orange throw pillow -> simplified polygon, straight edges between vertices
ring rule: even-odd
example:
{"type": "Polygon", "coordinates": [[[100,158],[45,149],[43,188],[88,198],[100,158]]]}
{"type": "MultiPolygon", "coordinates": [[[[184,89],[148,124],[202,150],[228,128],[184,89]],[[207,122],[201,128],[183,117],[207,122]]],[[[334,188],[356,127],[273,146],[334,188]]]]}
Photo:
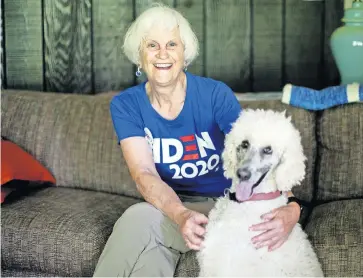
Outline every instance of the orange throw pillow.
{"type": "MultiPolygon", "coordinates": [[[[15,144],[10,141],[5,140],[1,140],[1,186],[3,186],[10,181],[15,180],[34,181],[56,183],[56,181],[52,174],[41,164],[31,155],[15,144]]],[[[1,195],[0,201],[3,202],[5,198],[11,191],[11,190],[1,187],[1,195]]]]}

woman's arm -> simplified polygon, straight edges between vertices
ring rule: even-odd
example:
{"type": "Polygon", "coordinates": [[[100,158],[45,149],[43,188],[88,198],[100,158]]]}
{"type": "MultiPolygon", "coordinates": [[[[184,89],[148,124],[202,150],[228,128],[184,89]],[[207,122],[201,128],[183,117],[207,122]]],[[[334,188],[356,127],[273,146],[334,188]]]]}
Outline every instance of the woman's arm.
{"type": "MultiPolygon", "coordinates": [[[[298,222],[301,212],[299,204],[292,202],[286,205],[275,209],[261,216],[264,221],[262,223],[253,225],[250,228],[250,230],[255,231],[261,231],[262,233],[252,238],[252,242],[253,242],[256,248],[267,246],[269,251],[275,250],[275,249],[280,247],[287,239],[292,230],[298,222]]],[[[285,196],[289,197],[294,196],[292,192],[288,191],[285,196]]]]}
{"type": "MultiPolygon", "coordinates": [[[[296,211],[297,216],[298,214],[298,219],[299,219],[301,215],[300,215],[301,213],[301,209],[299,204],[295,202],[292,202],[287,205],[294,207],[296,211]]],[[[293,193],[291,192],[293,191],[288,191],[287,193],[287,197],[294,197],[293,193]]]]}
{"type": "Polygon", "coordinates": [[[181,201],[173,189],[162,180],[157,172],[152,156],[152,153],[146,140],[141,137],[132,137],[125,139],[120,142],[122,151],[131,175],[137,186],[138,190],[145,200],[164,212],[170,219],[177,223],[179,222],[178,216],[186,210],[181,201]]]}
{"type": "Polygon", "coordinates": [[[200,248],[201,240],[200,236],[204,236],[205,230],[201,225],[203,224],[207,224],[208,218],[203,214],[188,209],[184,206],[174,190],[161,179],[156,169],[150,148],[145,138],[141,137],[130,137],[120,141],[122,151],[131,175],[137,186],[137,188],[145,200],[163,212],[173,221],[180,226],[179,227],[188,247],[197,251],[200,248]]]}

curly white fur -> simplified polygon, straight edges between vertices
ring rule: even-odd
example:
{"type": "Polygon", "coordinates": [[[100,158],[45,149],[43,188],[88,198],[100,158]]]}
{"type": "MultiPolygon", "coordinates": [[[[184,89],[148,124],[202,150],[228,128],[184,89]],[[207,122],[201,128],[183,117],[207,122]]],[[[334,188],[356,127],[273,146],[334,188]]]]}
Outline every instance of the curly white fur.
{"type": "MultiPolygon", "coordinates": [[[[315,252],[306,235],[299,223],[294,227],[287,241],[279,248],[274,251],[269,252],[266,247],[256,249],[251,241],[252,237],[262,232],[249,231],[250,226],[261,222],[261,215],[287,203],[287,198],[284,194],[273,200],[237,202],[232,201],[226,196],[217,200],[216,205],[210,213],[205,238],[201,249],[197,254],[198,261],[200,266],[200,276],[232,276],[236,277],[247,276],[263,276],[267,277],[278,276],[282,277],[301,276],[308,276],[312,277],[323,276],[322,270],[315,252]]],[[[232,179],[232,186],[230,190],[234,192],[240,181],[236,174],[237,170],[244,161],[244,156],[237,155],[236,151],[243,140],[247,140],[254,146],[271,146],[276,159],[277,163],[271,166],[271,171],[256,188],[256,192],[289,191],[294,186],[300,184],[305,175],[305,160],[299,132],[291,122],[291,118],[287,118],[284,113],[276,112],[269,110],[248,110],[242,111],[238,119],[233,125],[231,132],[227,136],[225,142],[225,149],[222,155],[224,162],[225,176],[232,179]]]]}

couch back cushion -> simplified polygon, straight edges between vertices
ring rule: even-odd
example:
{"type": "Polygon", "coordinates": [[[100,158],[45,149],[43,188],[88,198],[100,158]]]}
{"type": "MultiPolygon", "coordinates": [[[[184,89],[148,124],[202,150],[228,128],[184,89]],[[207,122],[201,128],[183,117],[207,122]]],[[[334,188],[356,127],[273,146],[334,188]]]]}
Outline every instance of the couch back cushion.
{"type": "Polygon", "coordinates": [[[295,196],[309,202],[312,200],[314,191],[313,187],[316,155],[316,148],[317,146],[315,132],[316,134],[316,128],[315,123],[316,117],[315,113],[306,110],[293,107],[282,103],[281,100],[257,100],[259,101],[252,100],[250,101],[240,101],[240,103],[243,108],[262,109],[271,109],[277,111],[286,111],[286,115],[291,116],[294,126],[300,131],[304,153],[307,158],[306,165],[306,174],[305,178],[300,186],[295,186],[292,190],[295,196]]]}
{"type": "MultiPolygon", "coordinates": [[[[142,197],[137,191],[135,185],[130,176],[115,134],[109,112],[109,104],[114,94],[103,94],[94,96],[71,94],[18,91],[5,91],[2,95],[2,109],[3,113],[2,126],[2,134],[22,147],[37,158],[43,165],[53,173],[59,186],[83,188],[138,197],[142,197]]],[[[312,200],[316,149],[315,130],[315,114],[302,109],[298,109],[284,104],[277,100],[263,100],[259,101],[240,101],[242,107],[273,109],[279,111],[286,111],[287,115],[292,116],[292,120],[301,133],[304,150],[307,157],[306,177],[301,186],[293,188],[293,192],[299,197],[307,201],[312,200]]]]}
{"type": "Polygon", "coordinates": [[[48,169],[52,172],[56,179],[58,186],[72,187],[97,190],[106,192],[122,194],[128,196],[140,197],[130,176],[120,148],[117,142],[109,112],[109,104],[114,94],[103,94],[92,96],[69,94],[35,92],[23,91],[9,91],[2,92],[2,135],[20,146],[30,153],[48,169]]]}
{"type": "Polygon", "coordinates": [[[318,175],[317,200],[324,201],[356,197],[363,198],[363,103],[354,103],[325,110],[318,118],[318,140],[319,144],[318,175]]]}

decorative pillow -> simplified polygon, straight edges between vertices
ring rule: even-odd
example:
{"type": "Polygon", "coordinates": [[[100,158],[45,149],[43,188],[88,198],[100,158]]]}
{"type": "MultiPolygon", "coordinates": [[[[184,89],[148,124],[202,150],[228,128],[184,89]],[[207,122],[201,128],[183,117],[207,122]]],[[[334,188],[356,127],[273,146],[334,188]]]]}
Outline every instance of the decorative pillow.
{"type": "Polygon", "coordinates": [[[56,181],[52,174],[41,164],[31,155],[15,144],[13,142],[1,139],[1,193],[0,200],[2,204],[6,197],[6,196],[16,189],[8,186],[10,182],[16,180],[25,181],[29,181],[55,184],[56,181]]]}
{"type": "Polygon", "coordinates": [[[16,189],[9,187],[4,187],[6,186],[2,187],[1,186],[0,197],[0,202],[2,203],[4,202],[6,197],[12,192],[16,189]]]}

